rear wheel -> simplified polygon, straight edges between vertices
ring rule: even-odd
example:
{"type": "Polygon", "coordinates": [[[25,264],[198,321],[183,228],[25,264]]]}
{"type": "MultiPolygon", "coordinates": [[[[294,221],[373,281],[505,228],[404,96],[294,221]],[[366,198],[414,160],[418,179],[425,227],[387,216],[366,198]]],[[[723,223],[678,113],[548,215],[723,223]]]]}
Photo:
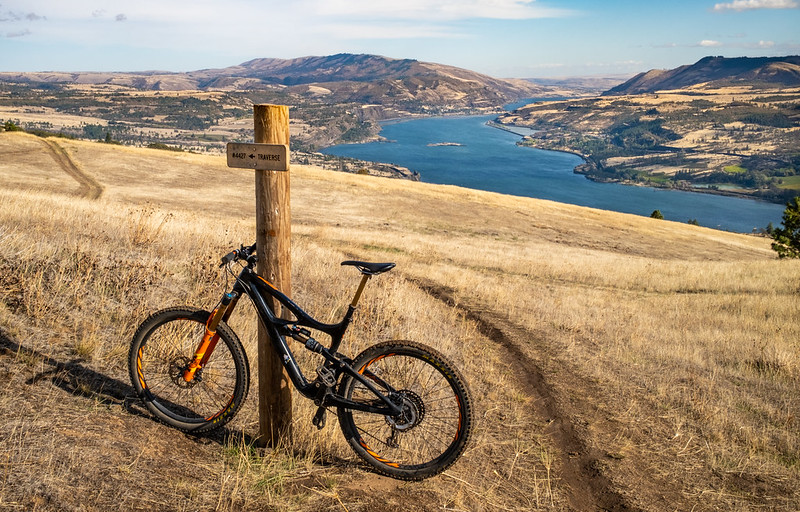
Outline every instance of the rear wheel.
{"type": "Polygon", "coordinates": [[[162,310],[153,314],[142,323],[133,338],[129,355],[129,371],[134,388],[148,409],[159,419],[167,424],[184,431],[197,433],[209,431],[221,427],[233,418],[246,398],[249,384],[249,367],[245,353],[240,341],[227,325],[220,323],[216,331],[220,339],[206,365],[195,373],[194,378],[188,382],[183,378],[184,371],[192,360],[205,332],[205,323],[209,317],[209,312],[187,307],[179,307],[162,310]]]}
{"type": "MultiPolygon", "coordinates": [[[[353,367],[403,410],[398,416],[387,416],[347,409],[342,407],[338,409],[339,423],[345,437],[358,455],[381,473],[403,480],[420,480],[443,472],[460,457],[467,445],[471,433],[473,418],[471,399],[464,380],[449,360],[432,348],[414,342],[394,341],[379,344],[369,348],[356,357],[353,367]]],[[[377,397],[363,384],[351,376],[346,376],[340,385],[339,394],[352,401],[376,404],[377,397]]]]}

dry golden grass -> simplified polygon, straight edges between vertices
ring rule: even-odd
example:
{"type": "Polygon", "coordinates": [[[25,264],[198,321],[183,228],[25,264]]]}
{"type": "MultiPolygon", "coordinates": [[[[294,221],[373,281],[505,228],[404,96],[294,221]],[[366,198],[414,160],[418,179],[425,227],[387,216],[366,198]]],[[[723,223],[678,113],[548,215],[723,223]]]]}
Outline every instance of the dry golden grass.
{"type": "MultiPolygon", "coordinates": [[[[800,484],[798,301],[800,264],[776,259],[765,239],[575,206],[448,187],[327,172],[300,166],[292,167],[293,296],[314,315],[329,320],[341,315],[359,279],[338,261],[352,257],[398,262],[397,270],[371,281],[345,349],[351,354],[380,339],[409,338],[429,344],[453,357],[472,387],[480,418],[473,447],[446,474],[416,485],[396,482],[366,473],[343,443],[334,417],[320,433],[309,424],[314,407],[298,397],[295,402],[296,437],[288,449],[265,454],[254,449],[250,438],[257,430],[253,395],[226,435],[196,440],[156,424],[131,397],[125,368],[128,342],[137,324],[152,310],[181,303],[212,307],[226,284],[215,263],[231,246],[254,238],[253,176],[249,171],[226,169],[222,158],[134,149],[75,141],[58,141],[81,169],[104,186],[99,200],[76,197],[78,183],[64,178],[41,142],[25,134],[0,133],[0,401],[0,505],[7,509],[124,508],[231,510],[274,508],[281,510],[528,510],[625,506],[647,510],[797,509],[800,484]]],[[[253,313],[244,308],[230,322],[255,358],[253,313]]]]}

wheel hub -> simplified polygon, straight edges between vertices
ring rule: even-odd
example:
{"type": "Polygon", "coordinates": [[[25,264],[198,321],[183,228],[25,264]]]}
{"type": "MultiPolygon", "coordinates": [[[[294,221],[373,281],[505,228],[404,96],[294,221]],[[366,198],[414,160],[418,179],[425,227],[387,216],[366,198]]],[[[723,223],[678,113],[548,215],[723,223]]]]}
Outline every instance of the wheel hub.
{"type": "Polygon", "coordinates": [[[400,390],[390,397],[393,403],[401,407],[401,413],[396,416],[386,416],[386,422],[395,430],[401,432],[405,432],[417,426],[423,420],[425,413],[424,403],[421,397],[416,393],[410,390],[400,390]]]}
{"type": "Polygon", "coordinates": [[[197,370],[192,380],[188,382],[184,379],[183,375],[188,368],[191,361],[190,358],[183,356],[177,356],[169,362],[169,375],[174,384],[179,387],[187,389],[195,386],[201,379],[200,372],[203,370],[197,370]]]}

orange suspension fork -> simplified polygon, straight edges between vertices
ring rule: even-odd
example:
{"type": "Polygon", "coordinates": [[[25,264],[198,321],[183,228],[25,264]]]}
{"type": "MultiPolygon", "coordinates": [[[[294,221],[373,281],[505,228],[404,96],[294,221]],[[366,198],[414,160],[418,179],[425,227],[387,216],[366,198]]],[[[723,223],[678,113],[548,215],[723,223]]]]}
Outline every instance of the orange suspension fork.
{"type": "MultiPolygon", "coordinates": [[[[239,299],[239,294],[234,292],[233,294],[226,294],[223,298],[222,305],[226,308],[222,317],[222,321],[227,323],[239,299]],[[228,296],[231,297],[226,307],[225,304],[228,296]]],[[[219,339],[219,335],[215,333],[211,340],[207,349],[200,362],[200,366],[201,368],[205,366],[214,350],[219,339]]],[[[216,330],[216,325],[214,329],[216,330]]]]}
{"type": "Polygon", "coordinates": [[[183,374],[183,379],[187,382],[191,382],[197,370],[203,368],[208,361],[216,346],[220,336],[215,332],[220,322],[229,318],[238,299],[238,295],[228,293],[224,295],[219,306],[210,314],[201,343],[195,353],[193,359],[183,374]]]}

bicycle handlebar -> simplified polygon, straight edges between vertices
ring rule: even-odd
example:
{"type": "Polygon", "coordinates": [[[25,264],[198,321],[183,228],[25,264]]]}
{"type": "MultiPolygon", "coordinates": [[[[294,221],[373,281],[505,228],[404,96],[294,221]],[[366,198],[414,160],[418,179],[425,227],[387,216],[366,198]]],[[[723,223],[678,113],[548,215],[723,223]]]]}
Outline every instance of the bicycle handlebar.
{"type": "Polygon", "coordinates": [[[250,259],[253,258],[253,263],[255,262],[256,252],[256,245],[255,243],[248,247],[241,245],[240,249],[232,251],[221,258],[221,264],[218,266],[222,267],[232,262],[240,260],[245,260],[251,263],[250,259]]]}

